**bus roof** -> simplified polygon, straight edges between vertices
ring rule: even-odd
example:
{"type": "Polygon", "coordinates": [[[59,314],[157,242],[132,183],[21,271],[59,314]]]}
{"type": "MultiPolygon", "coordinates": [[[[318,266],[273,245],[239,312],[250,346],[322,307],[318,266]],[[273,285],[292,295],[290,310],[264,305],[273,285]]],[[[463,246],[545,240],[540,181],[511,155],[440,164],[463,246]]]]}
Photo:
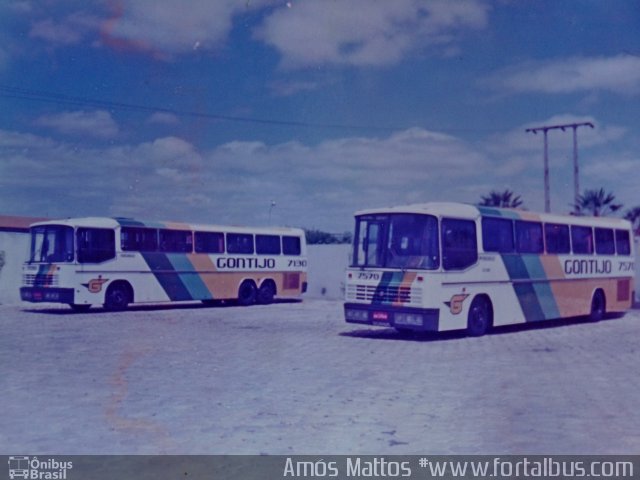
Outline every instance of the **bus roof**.
{"type": "Polygon", "coordinates": [[[73,227],[102,228],[114,228],[125,226],[148,228],[188,230],[219,232],[245,233],[266,234],[285,234],[297,236],[304,236],[304,232],[301,228],[285,227],[256,227],[240,226],[197,224],[186,223],[182,222],[160,221],[145,221],[129,218],[115,217],[117,218],[105,217],[83,217],[79,218],[71,218],[55,220],[42,221],[31,224],[31,227],[50,225],[60,225],[73,227]]]}
{"type": "Polygon", "coordinates": [[[469,204],[450,202],[430,202],[426,203],[405,205],[391,207],[367,209],[356,212],[354,216],[397,213],[420,214],[469,219],[475,219],[481,216],[490,216],[521,220],[578,225],[600,226],[609,228],[630,229],[631,225],[629,221],[614,217],[599,217],[564,215],[548,213],[541,213],[515,209],[478,206],[469,204]]]}

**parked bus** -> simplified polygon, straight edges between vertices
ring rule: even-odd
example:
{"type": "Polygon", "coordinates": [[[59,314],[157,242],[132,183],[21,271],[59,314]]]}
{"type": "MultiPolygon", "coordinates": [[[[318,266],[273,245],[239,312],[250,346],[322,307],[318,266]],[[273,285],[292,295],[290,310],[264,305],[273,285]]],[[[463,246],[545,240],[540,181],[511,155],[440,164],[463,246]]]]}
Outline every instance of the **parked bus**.
{"type": "Polygon", "coordinates": [[[628,221],[616,218],[565,216],[453,203],[429,203],[417,205],[365,210],[356,213],[352,262],[346,274],[344,311],[346,322],[394,327],[399,330],[438,331],[466,329],[469,335],[478,336],[495,326],[587,315],[594,321],[611,312],[624,312],[630,308],[634,294],[634,257],[631,225],[628,221]]]}
{"type": "Polygon", "coordinates": [[[29,257],[23,268],[23,285],[20,290],[22,300],[30,302],[51,302],[66,303],[78,311],[100,304],[111,310],[121,310],[133,303],[173,302],[198,300],[205,302],[235,299],[242,305],[271,303],[275,297],[298,298],[306,289],[306,247],[304,231],[291,228],[251,228],[173,223],[145,222],[122,218],[79,218],[36,223],[31,226],[31,245],[29,257]]]}

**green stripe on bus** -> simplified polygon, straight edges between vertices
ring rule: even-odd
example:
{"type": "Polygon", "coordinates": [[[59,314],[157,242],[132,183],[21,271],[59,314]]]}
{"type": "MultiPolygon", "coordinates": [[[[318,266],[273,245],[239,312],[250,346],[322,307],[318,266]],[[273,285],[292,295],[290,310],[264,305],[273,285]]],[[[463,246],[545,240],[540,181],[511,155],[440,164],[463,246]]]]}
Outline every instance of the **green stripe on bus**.
{"type": "Polygon", "coordinates": [[[513,284],[514,291],[519,302],[524,316],[527,322],[541,320],[546,318],[536,290],[530,281],[531,277],[526,263],[521,255],[512,255],[504,254],[502,258],[510,279],[515,282],[513,284]],[[519,280],[525,280],[520,283],[519,280]]]}
{"type": "Polygon", "coordinates": [[[189,259],[185,253],[175,253],[173,254],[166,254],[168,259],[171,263],[174,269],[179,272],[179,277],[185,287],[189,292],[192,299],[197,300],[212,300],[213,296],[189,259]]]}
{"type": "Polygon", "coordinates": [[[165,253],[149,252],[142,252],[141,254],[152,272],[168,296],[172,301],[179,301],[192,300],[191,294],[167,257],[165,253]]]}

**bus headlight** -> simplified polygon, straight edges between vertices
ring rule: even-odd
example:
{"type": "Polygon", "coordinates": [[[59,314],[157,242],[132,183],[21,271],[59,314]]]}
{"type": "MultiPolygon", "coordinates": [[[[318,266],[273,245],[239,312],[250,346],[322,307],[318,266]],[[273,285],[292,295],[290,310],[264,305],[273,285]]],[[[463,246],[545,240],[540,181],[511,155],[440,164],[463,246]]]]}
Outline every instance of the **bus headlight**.
{"type": "Polygon", "coordinates": [[[354,309],[346,309],[345,314],[346,320],[363,321],[368,321],[368,311],[366,310],[354,309]]]}
{"type": "Polygon", "coordinates": [[[394,316],[394,323],[397,325],[423,326],[424,322],[424,317],[422,314],[406,313],[396,313],[394,316]]]}

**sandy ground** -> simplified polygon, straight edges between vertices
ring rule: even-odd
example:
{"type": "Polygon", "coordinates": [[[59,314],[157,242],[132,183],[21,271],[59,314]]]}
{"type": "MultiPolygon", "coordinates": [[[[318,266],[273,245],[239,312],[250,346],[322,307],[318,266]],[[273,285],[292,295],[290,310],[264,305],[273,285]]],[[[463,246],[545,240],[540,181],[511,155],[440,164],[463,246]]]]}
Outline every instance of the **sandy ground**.
{"type": "Polygon", "coordinates": [[[509,328],[481,338],[467,338],[460,334],[404,336],[388,329],[369,328],[343,323],[340,301],[310,300],[247,308],[225,307],[136,308],[122,313],[91,312],[75,314],[63,307],[0,306],[0,389],[2,393],[0,425],[0,453],[111,454],[288,454],[502,454],[637,453],[640,448],[640,311],[594,324],[580,322],[556,323],[545,328],[509,328]]]}

